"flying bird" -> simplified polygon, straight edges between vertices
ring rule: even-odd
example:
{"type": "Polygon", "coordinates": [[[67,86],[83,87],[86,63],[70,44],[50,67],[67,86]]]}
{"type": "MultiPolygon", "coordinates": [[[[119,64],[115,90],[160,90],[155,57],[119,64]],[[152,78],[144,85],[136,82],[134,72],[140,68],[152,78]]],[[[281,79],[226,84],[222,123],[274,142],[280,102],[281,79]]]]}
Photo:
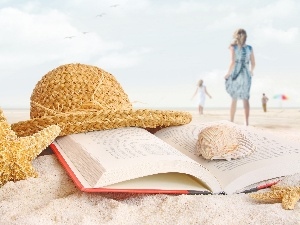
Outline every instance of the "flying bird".
{"type": "Polygon", "coordinates": [[[114,4],[114,5],[109,6],[111,7],[118,7],[120,5],[118,4],[114,4]]]}
{"type": "Polygon", "coordinates": [[[85,34],[90,33],[85,31],[81,33],[85,34]]]}
{"type": "Polygon", "coordinates": [[[66,36],[65,39],[71,39],[75,37],[76,36],[66,36]]]}
{"type": "Polygon", "coordinates": [[[96,15],[96,17],[102,17],[106,14],[105,13],[101,13],[101,14],[96,15]]]}

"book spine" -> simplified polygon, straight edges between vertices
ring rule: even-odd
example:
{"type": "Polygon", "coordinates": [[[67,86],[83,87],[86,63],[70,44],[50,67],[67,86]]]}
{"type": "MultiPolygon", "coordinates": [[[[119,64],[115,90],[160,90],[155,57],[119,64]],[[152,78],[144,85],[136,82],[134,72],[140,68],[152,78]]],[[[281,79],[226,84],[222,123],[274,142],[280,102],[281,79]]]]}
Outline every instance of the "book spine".
{"type": "Polygon", "coordinates": [[[188,193],[186,194],[191,195],[211,195],[213,194],[209,191],[202,191],[192,190],[188,190],[188,193]]]}

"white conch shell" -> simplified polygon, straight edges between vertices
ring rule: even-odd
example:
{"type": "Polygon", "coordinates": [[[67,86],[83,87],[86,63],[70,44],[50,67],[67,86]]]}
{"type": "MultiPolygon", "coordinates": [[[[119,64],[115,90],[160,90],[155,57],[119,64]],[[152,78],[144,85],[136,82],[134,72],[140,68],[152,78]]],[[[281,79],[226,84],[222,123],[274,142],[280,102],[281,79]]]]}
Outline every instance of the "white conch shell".
{"type": "Polygon", "coordinates": [[[229,124],[223,124],[213,125],[205,128],[200,131],[198,138],[196,150],[196,154],[205,158],[206,159],[224,159],[228,160],[242,158],[252,153],[257,148],[253,144],[247,137],[247,132],[243,132],[243,130],[240,126],[233,124],[227,123],[229,124]]]}

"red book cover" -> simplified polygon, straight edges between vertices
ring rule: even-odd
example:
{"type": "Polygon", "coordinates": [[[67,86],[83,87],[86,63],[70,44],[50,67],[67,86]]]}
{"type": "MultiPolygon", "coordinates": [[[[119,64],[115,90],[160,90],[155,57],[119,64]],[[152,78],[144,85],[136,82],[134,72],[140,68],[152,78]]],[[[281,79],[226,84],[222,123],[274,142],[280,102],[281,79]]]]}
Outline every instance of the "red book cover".
{"type": "Polygon", "coordinates": [[[72,168],[73,167],[69,165],[67,161],[57,148],[55,144],[53,142],[50,146],[51,149],[54,153],[65,170],[77,187],[80,190],[84,192],[96,193],[97,192],[120,192],[135,193],[156,194],[211,194],[211,192],[207,191],[187,190],[173,190],[153,189],[129,189],[109,188],[101,188],[85,187],[75,174],[72,168]]]}

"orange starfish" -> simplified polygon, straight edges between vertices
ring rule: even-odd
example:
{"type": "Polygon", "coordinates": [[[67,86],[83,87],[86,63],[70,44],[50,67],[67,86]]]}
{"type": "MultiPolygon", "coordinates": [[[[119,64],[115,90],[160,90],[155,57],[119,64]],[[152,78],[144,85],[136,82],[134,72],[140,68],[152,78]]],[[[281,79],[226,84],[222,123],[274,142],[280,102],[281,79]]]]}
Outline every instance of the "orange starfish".
{"type": "Polygon", "coordinates": [[[254,193],[248,195],[252,198],[260,201],[273,203],[278,202],[282,202],[282,207],[285,209],[293,209],[300,198],[300,174],[296,174],[294,175],[285,177],[283,180],[272,186],[271,187],[271,191],[269,191],[261,193],[254,193]]]}
{"type": "Polygon", "coordinates": [[[37,173],[31,164],[31,161],[39,155],[59,134],[61,130],[59,126],[55,125],[52,125],[36,133],[31,136],[23,137],[17,137],[14,131],[12,131],[10,126],[4,116],[1,108],[0,110],[0,187],[4,185],[7,181],[16,181],[26,179],[30,177],[37,177],[37,173]]]}

